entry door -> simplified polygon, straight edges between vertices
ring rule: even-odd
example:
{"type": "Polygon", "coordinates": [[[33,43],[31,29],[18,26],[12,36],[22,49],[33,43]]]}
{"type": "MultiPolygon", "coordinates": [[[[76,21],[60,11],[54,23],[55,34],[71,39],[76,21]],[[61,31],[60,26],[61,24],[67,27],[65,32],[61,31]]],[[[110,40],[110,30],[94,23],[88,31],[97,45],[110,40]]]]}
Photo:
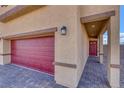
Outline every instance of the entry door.
{"type": "Polygon", "coordinates": [[[92,56],[97,56],[97,41],[89,41],[89,55],[92,56]]]}
{"type": "Polygon", "coordinates": [[[54,68],[53,64],[54,60],[54,37],[52,36],[47,37],[35,38],[30,39],[16,40],[12,40],[11,43],[11,54],[12,52],[11,61],[14,65],[15,64],[21,65],[26,67],[38,70],[44,72],[52,74],[54,73],[54,68]]]}

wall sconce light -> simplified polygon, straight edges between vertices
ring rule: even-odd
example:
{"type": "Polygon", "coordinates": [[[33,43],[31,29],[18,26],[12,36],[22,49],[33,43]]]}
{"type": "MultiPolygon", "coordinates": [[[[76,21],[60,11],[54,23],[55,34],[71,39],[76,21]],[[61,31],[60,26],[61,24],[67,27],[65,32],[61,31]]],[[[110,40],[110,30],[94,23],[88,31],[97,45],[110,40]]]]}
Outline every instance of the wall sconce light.
{"type": "Polygon", "coordinates": [[[68,27],[65,26],[61,27],[61,31],[60,29],[61,35],[66,35],[67,33],[67,28],[68,27]]]}

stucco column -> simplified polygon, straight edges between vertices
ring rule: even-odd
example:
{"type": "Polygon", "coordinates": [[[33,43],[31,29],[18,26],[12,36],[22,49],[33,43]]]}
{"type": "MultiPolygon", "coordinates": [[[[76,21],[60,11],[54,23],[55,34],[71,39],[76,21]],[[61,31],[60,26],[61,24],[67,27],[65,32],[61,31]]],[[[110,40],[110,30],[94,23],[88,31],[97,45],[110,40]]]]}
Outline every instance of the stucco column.
{"type": "Polygon", "coordinates": [[[1,65],[8,64],[11,62],[11,48],[10,45],[11,47],[10,42],[11,41],[7,40],[1,39],[0,42],[0,63],[1,65]]]}
{"type": "Polygon", "coordinates": [[[100,54],[100,47],[99,49],[100,45],[100,43],[99,45],[100,41],[98,36],[97,43],[97,55],[100,60],[99,52],[100,54]]]}
{"type": "Polygon", "coordinates": [[[101,33],[99,37],[99,48],[100,54],[99,52],[100,63],[103,63],[103,54],[104,56],[103,49],[103,34],[101,33]]]}
{"type": "Polygon", "coordinates": [[[120,34],[119,23],[119,19],[117,17],[113,16],[109,21],[108,30],[108,79],[111,87],[120,87],[120,44],[119,40],[120,36],[119,38],[120,34]]]}

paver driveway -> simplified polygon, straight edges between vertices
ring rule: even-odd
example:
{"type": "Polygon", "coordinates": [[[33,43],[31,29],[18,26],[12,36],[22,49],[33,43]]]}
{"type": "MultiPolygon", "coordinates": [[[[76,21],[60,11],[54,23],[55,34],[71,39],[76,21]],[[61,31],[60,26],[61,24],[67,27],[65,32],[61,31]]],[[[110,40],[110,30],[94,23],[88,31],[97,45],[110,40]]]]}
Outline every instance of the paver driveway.
{"type": "MultiPolygon", "coordinates": [[[[28,69],[18,66],[11,64],[7,64],[9,65],[0,65],[0,87],[3,88],[63,88],[64,86],[59,85],[55,83],[54,78],[54,77],[44,73],[35,71],[33,70],[28,69]]],[[[91,58],[93,57],[89,58],[86,65],[82,76],[78,86],[79,88],[84,87],[109,87],[107,86],[107,82],[106,75],[104,65],[103,65],[99,63],[98,63],[96,58],[91,58]]]]}
{"type": "Polygon", "coordinates": [[[11,64],[8,65],[0,66],[0,87],[5,88],[38,88],[49,87],[53,87],[57,88],[60,87],[64,87],[62,86],[61,86],[55,83],[54,78],[54,77],[47,74],[36,71],[35,71],[21,67],[11,64]]]}

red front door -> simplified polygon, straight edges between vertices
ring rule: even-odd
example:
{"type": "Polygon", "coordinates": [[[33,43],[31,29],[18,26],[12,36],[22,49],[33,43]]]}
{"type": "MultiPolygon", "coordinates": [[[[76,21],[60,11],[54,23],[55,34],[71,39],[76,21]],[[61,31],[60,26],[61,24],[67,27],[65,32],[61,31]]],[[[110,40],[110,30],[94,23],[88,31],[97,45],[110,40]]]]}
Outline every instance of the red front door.
{"type": "Polygon", "coordinates": [[[97,56],[97,41],[89,41],[89,55],[92,56],[97,56]]]}
{"type": "Polygon", "coordinates": [[[48,73],[53,74],[54,72],[54,68],[53,64],[54,60],[54,37],[52,36],[50,36],[48,37],[35,38],[31,39],[17,40],[12,40],[11,43],[11,54],[12,52],[11,61],[12,63],[20,65],[31,68],[42,71],[48,73]]]}

